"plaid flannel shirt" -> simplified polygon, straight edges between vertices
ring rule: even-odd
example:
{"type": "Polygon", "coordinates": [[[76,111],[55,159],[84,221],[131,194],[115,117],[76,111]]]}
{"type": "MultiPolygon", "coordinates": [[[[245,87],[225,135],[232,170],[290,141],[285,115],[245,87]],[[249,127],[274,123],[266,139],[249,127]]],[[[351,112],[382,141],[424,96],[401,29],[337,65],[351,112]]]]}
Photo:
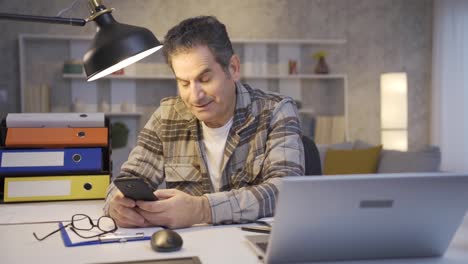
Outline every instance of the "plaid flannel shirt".
{"type": "MultiPolygon", "coordinates": [[[[224,152],[220,191],[214,192],[207,167],[200,123],[186,107],[180,97],[171,97],[162,100],[160,107],[156,110],[139,135],[137,145],[131,152],[127,161],[122,165],[121,174],[131,175],[146,178],[155,185],[160,185],[165,179],[167,188],[175,188],[196,196],[204,195],[208,198],[211,208],[213,224],[223,224],[248,222],[263,217],[273,216],[278,195],[278,186],[282,176],[304,175],[304,156],[299,119],[294,101],[290,98],[251,89],[248,85],[236,82],[236,107],[232,126],[229,132],[224,152]]],[[[117,189],[112,183],[108,190],[104,211],[108,215],[108,204],[117,189]]]]}

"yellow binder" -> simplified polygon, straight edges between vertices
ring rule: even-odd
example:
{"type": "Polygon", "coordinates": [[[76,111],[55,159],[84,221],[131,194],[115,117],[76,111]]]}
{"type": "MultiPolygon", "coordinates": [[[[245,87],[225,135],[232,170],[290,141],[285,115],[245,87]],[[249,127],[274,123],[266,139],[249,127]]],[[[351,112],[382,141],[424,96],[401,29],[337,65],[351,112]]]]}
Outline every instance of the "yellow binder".
{"type": "Polygon", "coordinates": [[[46,201],[59,200],[72,200],[95,199],[100,199],[105,198],[108,185],[110,181],[110,175],[73,175],[69,176],[21,176],[5,177],[4,194],[4,202],[46,201]]]}

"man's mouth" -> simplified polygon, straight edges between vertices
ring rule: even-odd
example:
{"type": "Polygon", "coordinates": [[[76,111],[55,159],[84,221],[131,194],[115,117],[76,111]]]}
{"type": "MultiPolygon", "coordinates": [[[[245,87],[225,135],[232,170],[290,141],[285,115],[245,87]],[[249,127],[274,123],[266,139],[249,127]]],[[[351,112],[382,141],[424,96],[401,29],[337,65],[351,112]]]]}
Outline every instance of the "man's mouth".
{"type": "Polygon", "coordinates": [[[212,102],[214,101],[208,101],[208,102],[201,104],[193,104],[194,107],[199,108],[203,108],[207,106],[212,102]]]}

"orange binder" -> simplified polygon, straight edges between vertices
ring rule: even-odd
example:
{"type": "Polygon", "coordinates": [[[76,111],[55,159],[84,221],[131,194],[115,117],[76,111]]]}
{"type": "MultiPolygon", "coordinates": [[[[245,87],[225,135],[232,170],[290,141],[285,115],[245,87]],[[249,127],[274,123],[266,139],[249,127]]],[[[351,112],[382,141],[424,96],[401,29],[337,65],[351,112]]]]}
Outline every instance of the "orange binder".
{"type": "Polygon", "coordinates": [[[8,128],[5,143],[6,147],[20,148],[25,147],[32,148],[36,147],[41,148],[52,148],[75,147],[104,147],[108,145],[108,128],[8,128]]]}

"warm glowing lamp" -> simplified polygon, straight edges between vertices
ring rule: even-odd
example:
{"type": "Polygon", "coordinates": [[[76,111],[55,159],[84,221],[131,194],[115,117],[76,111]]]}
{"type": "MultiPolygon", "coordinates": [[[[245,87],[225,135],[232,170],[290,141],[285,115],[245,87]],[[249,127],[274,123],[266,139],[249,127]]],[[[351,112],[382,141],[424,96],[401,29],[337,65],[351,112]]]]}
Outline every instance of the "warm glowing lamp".
{"type": "Polygon", "coordinates": [[[405,151],[408,149],[408,117],[407,88],[407,74],[402,72],[396,73],[386,73],[381,75],[381,136],[383,147],[386,149],[391,149],[405,151]]]}

